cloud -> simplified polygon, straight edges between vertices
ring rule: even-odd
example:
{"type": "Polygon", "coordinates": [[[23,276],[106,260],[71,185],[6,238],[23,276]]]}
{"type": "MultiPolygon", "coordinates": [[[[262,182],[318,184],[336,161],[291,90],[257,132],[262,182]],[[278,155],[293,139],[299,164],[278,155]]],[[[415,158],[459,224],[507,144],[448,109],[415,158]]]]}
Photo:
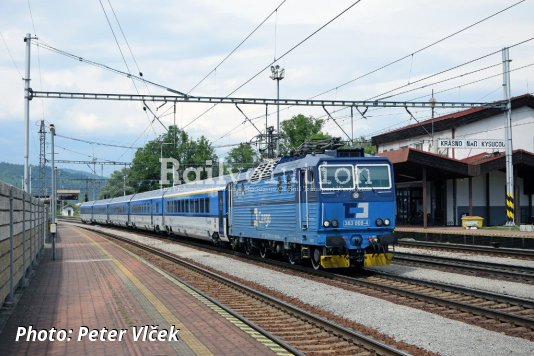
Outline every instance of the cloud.
{"type": "MultiPolygon", "coordinates": [[[[286,78],[280,82],[281,98],[308,98],[330,89],[335,89],[320,98],[347,99],[365,99],[525,39],[534,31],[530,15],[534,10],[534,6],[527,2],[442,43],[389,67],[344,86],[340,85],[423,47],[513,3],[513,1],[453,1],[444,6],[428,1],[395,2],[382,0],[361,2],[281,60],[279,64],[286,69],[286,78]]],[[[136,61],[145,78],[181,91],[188,91],[216,65],[279,4],[281,0],[253,3],[242,0],[223,1],[160,1],[156,7],[151,1],[112,1],[136,61]]],[[[348,0],[330,3],[315,0],[304,3],[288,1],[227,61],[194,90],[193,95],[225,96],[335,16],[353,2],[348,0]]],[[[163,132],[161,125],[143,110],[140,102],[33,99],[31,106],[32,121],[38,120],[43,116],[67,135],[105,141],[141,144],[163,132]]],[[[31,2],[35,27],[41,40],[55,47],[115,68],[127,70],[99,3],[59,1],[45,3],[31,2]]],[[[114,93],[136,93],[136,89],[129,79],[32,46],[32,88],[51,91],[114,93]]],[[[233,105],[219,105],[186,128],[193,137],[206,136],[217,145],[251,140],[257,132],[233,105]],[[235,131],[221,139],[233,127],[235,131]]],[[[0,43],[0,95],[1,99],[0,122],[7,124],[21,120],[23,113],[23,83],[4,47],[0,43]]],[[[0,27],[19,69],[24,69],[24,35],[33,28],[26,3],[2,2],[0,12],[11,15],[3,18],[0,27]]],[[[358,136],[367,135],[407,119],[405,111],[376,110],[365,120],[356,115],[354,123],[358,136]]],[[[500,78],[440,94],[439,99],[475,101],[481,97],[491,101],[502,94],[494,89],[499,86],[500,78]]],[[[241,97],[276,97],[276,87],[267,70],[234,94],[241,97]]],[[[180,127],[190,122],[210,106],[205,104],[176,104],[176,122],[180,127]]],[[[534,70],[512,73],[512,90],[514,95],[524,93],[528,83],[534,88],[534,70]]],[[[526,64],[534,58],[533,42],[511,49],[512,67],[526,64]]],[[[404,100],[467,83],[467,76],[394,98],[404,100]]],[[[129,69],[137,74],[138,70],[112,14],[105,5],[129,69]]],[[[322,108],[299,107],[287,109],[281,107],[281,119],[302,113],[319,117],[324,115],[322,108]]],[[[242,105],[242,109],[263,130],[265,107],[242,105]]],[[[500,61],[499,53],[493,58],[435,78],[442,79],[500,61]]],[[[160,89],[136,83],[139,93],[171,94],[160,89]]],[[[340,113],[340,123],[346,130],[351,127],[346,110],[340,113]]],[[[122,154],[124,150],[103,150],[99,154],[115,158],[122,154]]],[[[166,125],[172,124],[175,118],[172,108],[161,120],[166,125]]],[[[331,121],[326,124],[329,132],[342,135],[341,130],[331,121]]],[[[161,103],[146,103],[154,113],[161,103]]],[[[77,149],[91,153],[92,147],[81,145],[77,149]]],[[[173,106],[168,103],[158,111],[158,115],[173,106]]],[[[275,115],[270,115],[267,124],[275,125],[275,115]]],[[[273,114],[277,108],[269,106],[269,112],[273,114]]],[[[7,158],[0,152],[0,161],[7,158]]],[[[428,115],[423,111],[416,115],[428,115]]]]}

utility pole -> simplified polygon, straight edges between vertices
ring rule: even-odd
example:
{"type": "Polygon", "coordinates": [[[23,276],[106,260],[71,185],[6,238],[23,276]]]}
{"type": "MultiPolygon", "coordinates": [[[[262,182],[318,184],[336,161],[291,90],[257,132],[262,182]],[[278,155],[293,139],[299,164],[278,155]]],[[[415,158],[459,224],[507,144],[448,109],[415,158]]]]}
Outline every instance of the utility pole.
{"type": "Polygon", "coordinates": [[[350,107],[351,113],[351,146],[354,146],[354,124],[353,111],[354,107],[352,106],[350,107]]]}
{"type": "Polygon", "coordinates": [[[513,149],[512,140],[511,111],[511,99],[510,76],[510,69],[509,48],[503,48],[502,52],[503,66],[503,91],[506,108],[505,109],[505,139],[506,143],[505,147],[506,157],[506,209],[507,219],[506,226],[515,226],[514,217],[514,178],[512,156],[513,149]]]}
{"type": "Polygon", "coordinates": [[[434,124],[435,112],[435,108],[436,100],[434,96],[434,91],[432,88],[432,96],[430,100],[431,106],[431,119],[432,117],[431,126],[431,138],[432,142],[431,143],[432,147],[431,152],[433,153],[437,153],[437,145],[435,144],[434,133],[434,124]]]}
{"type": "Polygon", "coordinates": [[[56,258],[55,236],[56,238],[56,192],[55,169],[54,144],[55,128],[53,124],[50,124],[51,146],[51,176],[52,181],[51,183],[52,189],[50,205],[51,209],[51,224],[50,231],[52,235],[52,258],[54,262],[56,258]]]}
{"type": "Polygon", "coordinates": [[[27,33],[24,41],[26,44],[26,54],[25,58],[26,62],[25,74],[24,83],[25,81],[24,90],[24,109],[25,131],[25,139],[24,162],[23,190],[28,193],[28,180],[29,158],[29,105],[31,96],[30,93],[30,56],[31,40],[32,38],[30,33],[27,33]]]}
{"type": "Polygon", "coordinates": [[[279,103],[279,87],[280,82],[284,77],[285,73],[285,69],[279,67],[281,66],[277,65],[275,66],[271,66],[271,70],[272,74],[270,78],[277,81],[277,131],[276,148],[276,152],[277,158],[280,154],[279,142],[280,136],[280,117],[279,112],[280,114],[279,103]]]}
{"type": "MultiPolygon", "coordinates": [[[[162,140],[160,143],[160,165],[163,160],[163,137],[162,140]]],[[[163,186],[162,179],[163,181],[163,177],[160,177],[160,190],[162,190],[163,186]]],[[[167,179],[168,176],[164,178],[167,179]]],[[[165,168],[167,168],[166,166],[165,168]]]]}
{"type": "Polygon", "coordinates": [[[44,120],[41,120],[39,133],[40,139],[40,143],[39,166],[39,188],[40,186],[39,194],[40,198],[45,196],[45,188],[46,184],[45,180],[46,158],[46,133],[45,124],[44,120]]]}

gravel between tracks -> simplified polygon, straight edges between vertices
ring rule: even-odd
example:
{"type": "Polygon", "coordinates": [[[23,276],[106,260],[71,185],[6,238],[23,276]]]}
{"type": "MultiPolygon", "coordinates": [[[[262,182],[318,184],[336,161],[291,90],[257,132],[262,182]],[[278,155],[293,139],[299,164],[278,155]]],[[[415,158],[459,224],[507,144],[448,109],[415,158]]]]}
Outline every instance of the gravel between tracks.
{"type": "MultiPolygon", "coordinates": [[[[221,256],[179,245],[160,241],[130,233],[114,231],[115,233],[192,260],[210,267],[246,280],[251,281],[299,300],[310,305],[318,307],[345,318],[372,328],[397,340],[416,345],[427,350],[445,355],[534,355],[534,342],[504,335],[409,307],[397,305],[387,301],[357,293],[347,291],[321,283],[286,274],[221,256]]],[[[430,278],[436,271],[412,268],[412,272],[430,278]]],[[[463,285],[482,278],[462,276],[463,285]]],[[[510,284],[509,282],[491,281],[486,279],[486,284],[510,284]]],[[[445,274],[455,276],[452,272],[445,274]]],[[[521,285],[524,289],[529,286],[521,285]]]]}
{"type": "MultiPolygon", "coordinates": [[[[534,299],[534,285],[489,279],[487,278],[475,277],[429,269],[410,267],[412,266],[397,265],[393,265],[382,267],[373,267],[369,269],[387,272],[391,274],[434,282],[447,283],[454,285],[466,287],[528,299],[534,299]]],[[[484,262],[489,262],[520,266],[534,267],[534,262],[510,258],[501,258],[490,256],[455,253],[443,251],[431,251],[422,249],[404,248],[397,247],[396,250],[400,252],[404,252],[422,254],[432,256],[437,256],[457,258],[468,260],[474,260],[484,262]]]]}
{"type": "Polygon", "coordinates": [[[493,256],[463,252],[452,252],[441,250],[434,250],[412,247],[402,247],[396,246],[394,250],[398,252],[419,254],[428,256],[447,257],[473,261],[496,263],[513,266],[529,267],[534,268],[534,261],[531,261],[523,259],[517,259],[510,257],[503,257],[493,256]]]}

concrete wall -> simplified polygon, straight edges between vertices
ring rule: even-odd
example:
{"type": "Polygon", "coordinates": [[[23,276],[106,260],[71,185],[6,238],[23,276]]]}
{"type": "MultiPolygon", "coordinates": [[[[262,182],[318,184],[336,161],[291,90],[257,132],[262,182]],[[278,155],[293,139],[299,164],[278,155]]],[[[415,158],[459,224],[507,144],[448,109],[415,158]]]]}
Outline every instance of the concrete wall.
{"type": "Polygon", "coordinates": [[[19,287],[35,262],[37,256],[44,246],[44,237],[47,230],[47,212],[42,202],[19,189],[0,181],[0,305],[5,301],[10,301],[13,296],[13,292],[19,287]]]}

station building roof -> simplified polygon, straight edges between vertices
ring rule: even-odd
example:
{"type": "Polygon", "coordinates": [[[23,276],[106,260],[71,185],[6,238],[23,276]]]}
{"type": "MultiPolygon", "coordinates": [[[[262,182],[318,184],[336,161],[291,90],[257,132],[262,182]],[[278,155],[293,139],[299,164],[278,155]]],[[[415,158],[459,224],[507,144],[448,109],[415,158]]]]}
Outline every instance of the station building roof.
{"type": "Polygon", "coordinates": [[[469,176],[469,164],[464,162],[429,152],[423,151],[408,147],[397,150],[379,153],[378,155],[389,159],[394,166],[394,171],[397,182],[422,180],[422,168],[427,168],[427,178],[432,180],[438,178],[445,179],[464,178],[469,176]]]}
{"type": "MultiPolygon", "coordinates": [[[[472,177],[481,175],[498,170],[505,171],[506,163],[505,152],[482,153],[460,160],[450,158],[436,154],[408,147],[397,150],[379,153],[378,155],[388,158],[394,166],[395,177],[397,182],[417,181],[422,179],[422,168],[427,168],[427,179],[448,179],[472,177]]],[[[534,194],[534,181],[530,178],[534,176],[534,153],[520,149],[513,151],[512,157],[512,161],[518,176],[524,178],[526,182],[533,182],[525,185],[526,189],[534,194]]]]}
{"type": "MultiPolygon", "coordinates": [[[[468,163],[472,167],[471,172],[473,176],[483,175],[492,171],[499,170],[505,171],[506,161],[505,152],[495,152],[493,153],[483,153],[463,159],[462,162],[468,163]]],[[[534,175],[534,153],[521,149],[512,151],[512,162],[517,172],[518,176],[531,180],[534,175]]]]}
{"type": "MultiPolygon", "coordinates": [[[[495,108],[484,108],[478,107],[462,111],[452,113],[410,125],[379,135],[372,137],[372,145],[378,145],[420,136],[428,134],[432,129],[432,122],[434,132],[438,132],[461,126],[487,118],[499,114],[502,110],[495,108]]],[[[512,110],[520,107],[527,106],[534,108],[534,96],[530,94],[525,94],[511,99],[512,110]]]]}

